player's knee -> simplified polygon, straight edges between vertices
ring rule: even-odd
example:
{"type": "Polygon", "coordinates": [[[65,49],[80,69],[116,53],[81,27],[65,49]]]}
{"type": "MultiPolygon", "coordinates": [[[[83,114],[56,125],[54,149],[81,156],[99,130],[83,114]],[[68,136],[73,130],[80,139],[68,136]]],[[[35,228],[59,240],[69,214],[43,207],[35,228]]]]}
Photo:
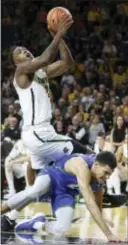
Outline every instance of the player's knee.
{"type": "Polygon", "coordinates": [[[58,234],[63,235],[67,233],[70,227],[70,224],[65,223],[67,222],[63,223],[59,222],[61,223],[57,224],[55,231],[56,230],[55,232],[58,234]]]}
{"type": "Polygon", "coordinates": [[[68,232],[69,229],[72,222],[73,214],[74,211],[72,207],[61,207],[63,208],[59,208],[55,213],[57,220],[56,226],[55,229],[56,227],[56,232],[60,234],[64,234],[68,232]]]}

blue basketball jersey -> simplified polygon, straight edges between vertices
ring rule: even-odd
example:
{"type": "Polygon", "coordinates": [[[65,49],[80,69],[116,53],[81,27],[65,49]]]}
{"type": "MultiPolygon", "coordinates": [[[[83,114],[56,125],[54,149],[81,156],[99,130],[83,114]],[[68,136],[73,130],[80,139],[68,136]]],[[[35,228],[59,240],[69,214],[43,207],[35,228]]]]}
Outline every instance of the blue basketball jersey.
{"type": "MultiPolygon", "coordinates": [[[[85,160],[85,164],[87,164],[89,169],[91,169],[96,158],[96,155],[92,154],[93,155],[76,154],[72,154],[69,156],[65,156],[60,160],[56,162],[55,162],[54,166],[48,167],[48,166],[44,169],[41,170],[39,174],[40,175],[48,174],[50,176],[51,180],[51,190],[50,194],[53,213],[59,208],[65,206],[74,206],[75,204],[75,196],[79,194],[79,189],[77,181],[77,178],[73,175],[69,173],[66,172],[64,167],[67,161],[75,157],[81,157],[85,160]]],[[[96,191],[102,188],[102,186],[97,183],[98,184],[92,184],[91,186],[93,191],[96,191]]]]}
{"type": "MultiPolygon", "coordinates": [[[[72,192],[73,195],[78,194],[79,190],[76,176],[73,175],[67,172],[66,172],[64,168],[67,161],[75,157],[81,157],[85,160],[85,164],[87,164],[89,169],[91,169],[96,157],[97,156],[93,154],[88,155],[80,154],[72,154],[69,156],[65,156],[60,160],[56,162],[55,162],[54,166],[50,167],[46,167],[46,169],[41,170],[41,173],[44,174],[49,174],[49,175],[51,179],[53,192],[56,194],[59,194],[65,191],[66,192],[72,192]]],[[[102,187],[98,183],[96,184],[92,184],[92,190],[95,191],[102,187]]]]}

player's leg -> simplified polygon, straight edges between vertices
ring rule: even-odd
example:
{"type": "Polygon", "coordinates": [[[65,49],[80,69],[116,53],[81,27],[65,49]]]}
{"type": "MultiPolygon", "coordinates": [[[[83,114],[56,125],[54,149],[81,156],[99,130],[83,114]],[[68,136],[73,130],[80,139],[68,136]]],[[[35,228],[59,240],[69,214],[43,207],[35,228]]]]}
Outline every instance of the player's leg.
{"type": "MultiPolygon", "coordinates": [[[[50,162],[58,160],[64,156],[66,155],[70,155],[73,151],[74,150],[74,146],[71,139],[67,136],[57,134],[54,129],[52,125],[48,124],[47,126],[39,128],[35,128],[35,129],[33,133],[29,132],[23,132],[22,137],[25,142],[29,151],[29,155],[31,156],[31,166],[32,168],[28,170],[29,172],[28,176],[33,176],[30,174],[30,170],[32,173],[32,169],[40,169],[45,165],[49,164],[50,162]]],[[[87,150],[82,148],[81,151],[85,153],[86,151],[87,150]]],[[[80,150],[80,145],[78,151],[77,150],[77,146],[75,146],[76,151],[79,152],[80,150]]]]}
{"type": "MultiPolygon", "coordinates": [[[[59,159],[66,154],[70,155],[69,154],[73,151],[73,146],[69,138],[69,137],[57,134],[53,126],[49,124],[48,123],[45,127],[35,128],[35,129],[31,138],[33,138],[33,144],[30,144],[30,141],[28,146],[30,153],[30,155],[33,155],[33,158],[36,158],[36,156],[38,157],[37,161],[32,161],[33,166],[32,167],[33,169],[37,169],[42,168],[42,165],[45,165],[52,161],[56,160],[56,158],[59,159]],[[43,162],[42,163],[42,158],[46,160],[43,162]]],[[[22,135],[24,136],[25,134],[25,138],[27,145],[28,143],[26,137],[26,133],[22,135]]]]}
{"type": "Polygon", "coordinates": [[[74,211],[73,207],[67,206],[64,207],[62,207],[58,209],[55,213],[56,217],[57,220],[55,221],[47,222],[45,226],[45,229],[47,233],[51,233],[52,234],[61,236],[66,234],[64,233],[67,233],[71,225],[74,213],[74,211]]]}
{"type": "Polygon", "coordinates": [[[64,195],[58,196],[52,202],[52,206],[53,212],[54,212],[56,217],[56,221],[49,221],[47,222],[46,223],[44,214],[40,214],[35,217],[34,217],[31,219],[22,221],[21,223],[17,224],[16,229],[16,231],[20,231],[24,230],[31,231],[39,230],[42,228],[48,233],[59,236],[61,236],[65,235],[68,231],[72,222],[73,217],[74,213],[74,199],[71,195],[67,194],[62,194],[64,195]]]}
{"type": "MultiPolygon", "coordinates": [[[[2,216],[1,219],[1,226],[2,230],[7,231],[11,230],[15,227],[16,223],[16,219],[17,219],[19,215],[19,211],[17,210],[13,210],[7,213],[7,214],[2,216]]],[[[25,177],[26,173],[26,169],[28,162],[27,162],[20,164],[21,163],[17,163],[13,164],[12,168],[15,176],[19,179],[19,178],[24,177],[25,177]]],[[[26,184],[28,187],[27,181],[26,184]]]]}
{"type": "Polygon", "coordinates": [[[72,222],[74,211],[73,207],[67,206],[63,207],[60,207],[55,213],[56,217],[56,221],[54,221],[46,222],[44,214],[37,214],[31,219],[27,219],[17,224],[15,228],[17,232],[20,231],[26,230],[29,231],[38,231],[43,229],[44,230],[48,233],[61,236],[68,232],[69,229],[72,222]]]}
{"type": "MultiPolygon", "coordinates": [[[[22,135],[22,139],[27,148],[27,152],[31,159],[31,162],[27,165],[26,178],[26,182],[31,186],[34,182],[36,175],[36,170],[43,168],[44,164],[43,159],[43,155],[42,148],[44,144],[44,143],[39,140],[35,137],[34,132],[30,129],[26,130],[23,130],[22,135]]],[[[40,135],[40,131],[42,132],[42,136],[43,135],[45,135],[45,131],[44,134],[43,133],[42,128],[41,126],[41,130],[40,127],[38,130],[40,135]]]]}
{"type": "Polygon", "coordinates": [[[73,217],[74,213],[74,207],[75,201],[73,196],[67,193],[61,193],[61,195],[56,196],[56,199],[55,197],[53,201],[52,199],[52,205],[53,213],[54,213],[56,217],[56,221],[47,222],[45,226],[45,228],[46,232],[51,233],[55,235],[59,235],[61,236],[65,234],[68,230],[72,222],[73,217]]]}
{"type": "Polygon", "coordinates": [[[3,214],[11,210],[16,209],[21,209],[28,204],[28,203],[37,198],[41,195],[46,193],[49,189],[51,181],[49,176],[47,175],[41,175],[37,176],[35,181],[33,185],[27,189],[16,194],[12,197],[4,204],[2,205],[1,209],[1,213],[3,214]]]}
{"type": "MultiPolygon", "coordinates": [[[[61,135],[56,133],[53,127],[50,125],[45,132],[44,131],[42,135],[42,132],[35,131],[34,134],[35,132],[36,141],[38,141],[38,144],[42,142],[42,145],[39,145],[38,153],[40,148],[42,149],[38,155],[38,162],[41,162],[40,167],[42,164],[42,163],[39,159],[40,153],[42,158],[43,157],[44,160],[44,164],[49,163],[49,162],[58,160],[64,156],[66,155],[70,155],[73,151],[73,153],[77,152],[75,153],[81,152],[79,153],[84,153],[88,152],[87,148],[81,144],[77,143],[77,141],[74,141],[67,136],[61,135]],[[45,142],[47,143],[44,143],[45,142]]],[[[34,168],[37,166],[33,167],[34,168]]],[[[91,152],[92,154],[92,151],[91,152]]]]}
{"type": "Polygon", "coordinates": [[[70,140],[68,141],[69,138],[66,136],[60,135],[55,133],[54,136],[51,140],[51,142],[48,143],[44,145],[42,151],[43,149],[43,156],[45,160],[46,163],[47,161],[47,163],[61,159],[62,157],[66,155],[70,155],[73,151],[73,145],[71,141],[70,140]],[[54,141],[52,143],[52,140],[54,141]]]}

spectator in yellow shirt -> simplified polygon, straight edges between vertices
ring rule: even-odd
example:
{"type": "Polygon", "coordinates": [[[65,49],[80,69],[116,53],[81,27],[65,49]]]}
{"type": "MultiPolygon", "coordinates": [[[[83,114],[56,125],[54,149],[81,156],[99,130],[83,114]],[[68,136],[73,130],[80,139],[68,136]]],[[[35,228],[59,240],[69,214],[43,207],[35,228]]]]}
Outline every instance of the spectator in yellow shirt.
{"type": "Polygon", "coordinates": [[[101,10],[100,8],[92,8],[88,11],[87,20],[90,22],[100,21],[102,19],[102,15],[101,10]]]}
{"type": "Polygon", "coordinates": [[[121,65],[120,64],[117,68],[117,72],[112,75],[112,79],[114,88],[120,89],[124,87],[126,80],[127,76],[125,70],[124,72],[124,67],[121,65]]]}
{"type": "Polygon", "coordinates": [[[128,118],[128,96],[126,96],[123,100],[123,105],[121,106],[123,113],[124,119],[125,117],[128,118]]]}

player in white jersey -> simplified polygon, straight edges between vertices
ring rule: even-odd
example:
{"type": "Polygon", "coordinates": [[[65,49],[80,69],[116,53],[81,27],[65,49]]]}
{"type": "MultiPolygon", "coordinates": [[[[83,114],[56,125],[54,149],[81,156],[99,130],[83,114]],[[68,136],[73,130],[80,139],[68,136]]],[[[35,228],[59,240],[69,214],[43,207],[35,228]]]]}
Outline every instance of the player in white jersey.
{"type": "MultiPolygon", "coordinates": [[[[32,54],[25,48],[21,47],[17,47],[12,51],[11,55],[11,59],[15,65],[16,69],[13,83],[16,90],[18,94],[21,107],[23,114],[23,121],[24,121],[22,134],[22,138],[24,143],[28,149],[31,157],[32,167],[34,169],[40,169],[45,164],[60,158],[65,154],[69,154],[73,151],[73,146],[68,137],[57,134],[54,129],[50,122],[52,116],[50,98],[49,93],[49,89],[48,78],[55,77],[60,75],[70,68],[74,64],[73,59],[69,50],[63,39],[62,39],[69,28],[72,25],[73,21],[70,17],[65,14],[61,20],[58,26],[58,30],[54,37],[52,42],[46,50],[38,57],[34,58],[32,54]],[[59,48],[61,59],[51,64],[57,54],[59,48]]],[[[29,172],[30,175],[30,169],[29,172]]]]}
{"type": "Polygon", "coordinates": [[[16,193],[15,187],[14,184],[14,176],[18,179],[22,177],[25,177],[26,183],[27,184],[26,170],[28,162],[29,162],[29,157],[27,154],[27,150],[25,146],[24,145],[22,140],[18,140],[13,147],[11,151],[7,157],[6,156],[4,167],[5,165],[5,174],[9,189],[9,194],[8,198],[16,193]]]}

